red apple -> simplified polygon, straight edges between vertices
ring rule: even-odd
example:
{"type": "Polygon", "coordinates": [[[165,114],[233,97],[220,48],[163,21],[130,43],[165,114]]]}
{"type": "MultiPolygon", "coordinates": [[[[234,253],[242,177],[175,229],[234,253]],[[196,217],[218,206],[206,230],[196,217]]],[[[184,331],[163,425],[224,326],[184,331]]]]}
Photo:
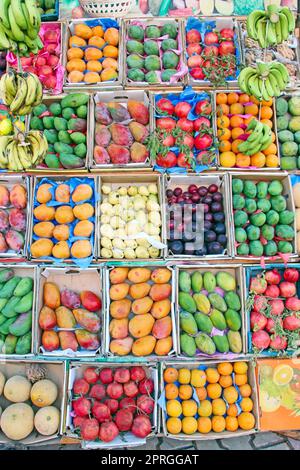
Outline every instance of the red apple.
{"type": "Polygon", "coordinates": [[[200,67],[202,66],[204,61],[202,57],[199,55],[194,55],[190,57],[189,56],[187,63],[187,64],[189,68],[200,67]]]}
{"type": "Polygon", "coordinates": [[[203,80],[205,77],[205,75],[201,67],[195,67],[190,71],[190,75],[196,80],[203,80]]]}
{"type": "Polygon", "coordinates": [[[225,55],[234,54],[235,50],[235,47],[232,41],[225,41],[221,43],[219,47],[219,54],[221,55],[225,55]]]}
{"type": "Polygon", "coordinates": [[[233,40],[234,36],[234,31],[230,28],[223,28],[220,32],[221,37],[224,38],[231,40],[233,40]]]}
{"type": "Polygon", "coordinates": [[[204,39],[204,43],[207,45],[218,44],[219,40],[218,35],[216,33],[212,32],[208,32],[207,34],[206,32],[204,39]]]}
{"type": "Polygon", "coordinates": [[[199,31],[195,29],[191,29],[191,30],[187,32],[186,37],[187,44],[196,43],[200,43],[201,41],[201,35],[199,31]]]}
{"type": "Polygon", "coordinates": [[[203,115],[210,115],[212,111],[212,107],[210,102],[207,100],[200,100],[202,101],[198,101],[195,107],[195,110],[196,114],[203,115]]]}
{"type": "Polygon", "coordinates": [[[186,118],[191,110],[192,108],[192,107],[189,103],[185,102],[180,102],[176,104],[175,109],[175,114],[180,118],[186,118]]]}
{"type": "Polygon", "coordinates": [[[200,44],[196,43],[189,43],[187,47],[187,52],[188,56],[192,56],[194,54],[201,54],[202,50],[202,48],[200,44]]]}

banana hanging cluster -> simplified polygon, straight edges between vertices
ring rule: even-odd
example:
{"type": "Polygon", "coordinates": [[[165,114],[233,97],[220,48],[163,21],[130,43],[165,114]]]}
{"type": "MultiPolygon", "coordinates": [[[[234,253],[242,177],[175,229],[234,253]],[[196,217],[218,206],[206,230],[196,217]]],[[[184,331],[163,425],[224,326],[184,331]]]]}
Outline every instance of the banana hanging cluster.
{"type": "Polygon", "coordinates": [[[254,96],[259,100],[269,101],[273,97],[279,96],[286,87],[290,79],[288,71],[285,65],[276,61],[268,63],[257,61],[257,67],[245,67],[241,72],[238,78],[238,83],[241,90],[246,93],[254,96]]]}
{"type": "Polygon", "coordinates": [[[15,115],[24,116],[22,115],[30,114],[33,108],[41,103],[43,95],[42,85],[38,77],[32,73],[17,73],[12,70],[2,75],[0,82],[0,96],[4,103],[6,105],[10,108],[10,112],[15,115]]]}
{"type": "Polygon", "coordinates": [[[262,48],[265,48],[270,46],[279,44],[288,39],[289,35],[294,32],[295,26],[295,18],[289,7],[278,7],[275,5],[269,5],[266,11],[260,10],[254,10],[247,18],[247,33],[250,38],[257,40],[262,48]]]}
{"type": "Polygon", "coordinates": [[[255,119],[252,119],[247,127],[246,132],[252,132],[246,141],[242,142],[238,147],[238,150],[242,153],[249,156],[254,155],[258,152],[262,151],[268,148],[272,142],[272,132],[269,126],[255,119]]]}
{"type": "Polygon", "coordinates": [[[20,172],[27,169],[33,168],[43,161],[48,149],[48,143],[42,132],[35,130],[31,130],[20,140],[13,136],[0,136],[0,169],[7,169],[11,171],[16,171],[20,172]]]}
{"type": "Polygon", "coordinates": [[[37,7],[36,0],[0,0],[0,50],[9,50],[21,56],[29,56],[30,53],[37,54],[39,50],[44,46],[38,34],[40,28],[41,20],[40,12],[37,7]]]}

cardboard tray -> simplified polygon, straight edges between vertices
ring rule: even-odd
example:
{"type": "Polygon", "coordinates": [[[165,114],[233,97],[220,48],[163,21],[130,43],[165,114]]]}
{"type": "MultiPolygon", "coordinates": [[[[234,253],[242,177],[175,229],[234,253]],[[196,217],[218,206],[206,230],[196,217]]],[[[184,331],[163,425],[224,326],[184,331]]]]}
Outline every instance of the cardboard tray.
{"type": "MultiPolygon", "coordinates": [[[[175,273],[173,267],[169,265],[144,262],[141,266],[150,269],[153,270],[159,267],[164,267],[170,270],[172,274],[170,282],[172,287],[171,296],[171,310],[170,314],[172,322],[172,334],[173,346],[167,356],[159,356],[154,353],[148,356],[143,356],[148,360],[159,360],[165,358],[167,359],[177,355],[177,346],[178,348],[176,329],[175,306],[175,292],[176,288],[175,277],[175,273]]],[[[109,275],[111,270],[114,269],[113,263],[110,263],[110,266],[105,267],[104,273],[105,299],[105,303],[106,307],[105,312],[105,343],[104,356],[113,357],[117,362],[121,357],[110,352],[110,334],[109,327],[111,318],[110,315],[110,306],[111,300],[109,295],[110,283],[109,275]]],[[[142,263],[122,263],[122,267],[128,267],[130,268],[139,267],[142,263]]],[[[135,360],[139,360],[140,358],[131,354],[126,356],[126,359],[135,360]]],[[[134,318],[134,314],[130,313],[128,319],[134,318]]]]}
{"type": "MultiPolygon", "coordinates": [[[[101,190],[102,185],[105,184],[111,185],[114,191],[121,186],[128,187],[132,185],[145,185],[153,183],[156,183],[158,187],[158,197],[161,208],[161,218],[162,222],[161,229],[161,242],[166,245],[165,224],[164,195],[163,179],[160,175],[153,173],[147,174],[115,174],[111,175],[107,174],[99,176],[99,194],[100,196],[98,217],[99,215],[99,229],[97,230],[98,236],[97,242],[98,252],[98,261],[110,261],[114,262],[122,259],[112,258],[109,259],[101,257],[101,236],[100,232],[101,226],[101,204],[103,196],[101,190]]],[[[156,259],[158,260],[165,257],[166,247],[160,250],[161,253],[160,258],[145,259],[139,258],[134,259],[139,262],[143,260],[146,262],[152,261],[156,259]]],[[[123,258],[124,262],[130,261],[123,258]]]]}
{"type": "MultiPolygon", "coordinates": [[[[265,181],[280,180],[284,186],[283,194],[288,196],[287,199],[287,209],[291,211],[295,212],[295,209],[293,195],[290,178],[287,172],[281,171],[282,172],[266,174],[268,173],[248,172],[228,172],[229,182],[229,197],[228,201],[229,207],[228,212],[230,217],[231,239],[232,244],[231,249],[234,258],[238,260],[258,262],[267,261],[277,261],[281,259],[278,255],[270,257],[266,256],[261,257],[253,256],[245,256],[237,255],[235,247],[235,233],[233,209],[232,190],[232,178],[238,178],[244,180],[249,180],[254,182],[265,181]]],[[[295,220],[293,225],[294,231],[294,251],[289,255],[292,259],[297,257],[296,246],[295,248],[296,240],[296,223],[295,220]]]]}
{"type": "MultiPolygon", "coordinates": [[[[47,362],[36,359],[34,360],[21,360],[23,359],[13,360],[8,359],[0,364],[0,371],[5,374],[6,379],[15,375],[26,376],[25,371],[26,365],[31,364],[39,364],[47,369],[47,378],[54,381],[58,387],[58,395],[57,400],[52,404],[60,409],[61,416],[60,425],[57,433],[49,436],[44,436],[40,434],[35,430],[27,437],[17,442],[26,446],[38,444],[38,445],[44,442],[53,440],[62,433],[65,411],[65,402],[66,398],[65,394],[66,382],[66,363],[62,361],[51,361],[47,362]]],[[[7,438],[3,432],[0,432],[0,444],[8,444],[12,442],[11,440],[7,438]]],[[[12,403],[7,400],[2,396],[0,398],[0,404],[3,408],[12,403]]],[[[40,409],[34,406],[34,413],[40,409]]]]}
{"type": "Polygon", "coordinates": [[[160,87],[164,89],[167,87],[171,88],[176,87],[181,87],[186,84],[186,73],[174,83],[170,82],[149,83],[145,81],[144,82],[130,81],[127,77],[127,65],[126,61],[127,57],[127,48],[126,50],[128,27],[132,21],[137,21],[146,25],[154,25],[161,26],[167,23],[176,21],[178,24],[178,48],[181,50],[180,55],[180,60],[183,68],[187,68],[183,45],[184,35],[183,20],[178,18],[148,17],[140,18],[123,19],[122,24],[123,24],[122,35],[122,53],[121,51],[122,58],[123,80],[123,86],[128,87],[147,89],[156,89],[160,87]]]}
{"type": "MultiPolygon", "coordinates": [[[[11,173],[9,174],[0,173],[0,186],[6,186],[10,191],[15,184],[20,184],[26,188],[27,194],[27,205],[25,209],[26,213],[26,227],[24,235],[24,245],[20,252],[16,252],[12,250],[7,250],[9,251],[0,254],[0,260],[5,257],[5,259],[9,258],[13,261],[14,258],[27,258],[27,249],[28,239],[30,231],[30,225],[31,205],[32,201],[31,196],[31,182],[29,177],[11,173]]],[[[10,209],[5,207],[2,209],[10,209]]]]}
{"type": "Polygon", "coordinates": [[[244,292],[243,288],[244,284],[244,273],[242,265],[229,264],[199,265],[187,265],[177,265],[175,268],[176,289],[175,310],[177,330],[177,343],[178,353],[177,357],[181,360],[193,361],[193,358],[187,356],[181,351],[180,340],[180,335],[181,331],[180,326],[180,313],[181,309],[178,302],[179,294],[179,274],[182,270],[191,274],[196,271],[203,273],[208,271],[216,275],[219,271],[226,272],[234,276],[236,280],[236,288],[235,292],[237,292],[240,298],[241,306],[240,314],[242,323],[241,330],[239,331],[242,339],[242,351],[238,354],[230,352],[224,353],[217,352],[213,355],[207,355],[199,352],[194,358],[198,361],[210,359],[212,360],[221,359],[227,361],[247,353],[247,334],[245,310],[244,296],[244,292]]]}
{"type": "Polygon", "coordinates": [[[50,14],[42,14],[41,17],[42,22],[44,22],[57,21],[59,17],[59,0],[56,0],[55,3],[55,12],[50,14]]]}
{"type": "MultiPolygon", "coordinates": [[[[300,98],[300,90],[298,89],[297,91],[293,92],[288,91],[284,92],[280,95],[280,97],[281,98],[283,98],[288,102],[290,98],[295,97],[296,97],[300,98]]],[[[274,112],[276,125],[275,130],[277,141],[278,154],[281,159],[281,145],[279,144],[278,135],[277,123],[276,106],[276,102],[275,100],[279,99],[279,98],[275,98],[274,99],[274,112]]],[[[298,164],[296,170],[291,170],[291,174],[295,173],[298,169],[298,164]]],[[[298,62],[300,65],[300,58],[298,62]]],[[[294,157],[297,159],[298,161],[298,157],[294,157]]],[[[299,65],[299,69],[300,71],[300,66],[299,65]]],[[[299,71],[299,74],[300,76],[300,72],[299,71]]]]}
{"type": "MultiPolygon", "coordinates": [[[[115,362],[103,362],[99,363],[97,369],[99,370],[106,367],[113,369],[120,367],[121,365],[125,367],[131,367],[137,365],[141,365],[149,369],[150,375],[154,382],[154,394],[155,406],[153,412],[153,421],[152,432],[144,439],[137,438],[133,434],[128,432],[124,433],[112,442],[106,443],[99,441],[82,441],[82,447],[86,449],[103,449],[133,447],[145,444],[147,439],[156,435],[159,425],[158,400],[159,386],[158,367],[157,363],[151,362],[146,362],[142,364],[139,362],[132,363],[122,362],[122,364],[115,362]]],[[[70,437],[78,438],[78,434],[75,433],[72,425],[70,413],[71,413],[72,388],[75,378],[82,377],[83,372],[86,368],[95,366],[94,362],[85,362],[70,362],[67,385],[65,392],[66,396],[66,409],[64,417],[64,432],[70,437]]]]}
{"type": "MultiPolygon", "coordinates": [[[[64,175],[60,176],[56,175],[53,176],[43,175],[41,176],[34,176],[32,181],[32,185],[31,196],[32,206],[30,214],[30,229],[28,238],[27,242],[28,246],[28,258],[31,262],[35,262],[40,264],[47,263],[56,263],[60,260],[50,260],[43,258],[32,258],[30,248],[33,241],[33,235],[34,217],[33,213],[34,203],[34,198],[36,186],[42,178],[48,177],[52,180],[58,182],[63,182],[68,180],[73,177],[78,177],[79,179],[81,175],[76,175],[68,176],[64,175]]],[[[97,259],[97,235],[99,231],[99,205],[98,201],[99,187],[99,178],[95,175],[82,175],[82,177],[87,177],[93,179],[95,183],[94,185],[95,197],[95,215],[94,234],[93,255],[93,259],[97,259]]],[[[74,263],[74,259],[71,258],[63,260],[64,263],[74,263]]]]}
{"type": "MultiPolygon", "coordinates": [[[[184,191],[191,184],[207,186],[213,184],[217,184],[223,195],[223,199],[224,211],[227,216],[225,220],[227,240],[227,249],[225,249],[223,254],[211,254],[203,256],[183,255],[185,254],[175,255],[167,248],[167,256],[169,260],[176,260],[192,262],[197,261],[205,263],[209,260],[219,260],[232,257],[232,244],[231,240],[232,232],[231,234],[229,211],[228,201],[229,197],[228,184],[228,176],[224,173],[208,173],[210,174],[198,175],[164,175],[164,187],[165,191],[164,196],[164,203],[167,213],[166,189],[173,189],[179,185],[184,191]]],[[[166,225],[166,240],[168,230],[166,225]]],[[[165,221],[165,222],[167,226],[167,221],[165,221]]]]}
{"type": "MultiPolygon", "coordinates": [[[[252,393],[251,397],[254,405],[252,413],[254,414],[256,420],[256,424],[254,429],[246,431],[240,429],[235,432],[225,431],[216,433],[212,431],[206,434],[202,434],[198,432],[191,435],[188,435],[181,432],[175,435],[168,432],[166,426],[166,412],[161,408],[161,418],[163,435],[168,438],[178,440],[190,442],[192,440],[200,441],[201,440],[206,441],[214,439],[221,439],[245,436],[257,432],[260,428],[259,413],[257,393],[257,386],[255,374],[255,369],[253,364],[248,358],[243,358],[242,360],[248,363],[248,375],[249,383],[252,388],[252,393]]],[[[185,368],[190,369],[201,368],[201,366],[210,367],[215,366],[222,361],[219,360],[215,361],[204,362],[206,361],[188,362],[177,361],[171,362],[163,362],[161,367],[160,380],[161,390],[161,395],[159,399],[159,405],[162,407],[162,404],[165,403],[164,390],[164,381],[163,376],[164,370],[168,367],[177,368],[175,369],[185,368]]],[[[232,363],[237,362],[236,360],[231,360],[232,363]]]]}
{"type": "Polygon", "coordinates": [[[32,324],[31,331],[32,335],[31,342],[31,352],[27,354],[23,355],[13,354],[2,354],[0,351],[0,360],[8,358],[16,359],[16,358],[20,359],[22,358],[34,356],[35,336],[34,324],[36,315],[35,305],[37,294],[37,279],[38,281],[37,272],[37,268],[33,265],[26,264],[21,263],[13,264],[6,264],[6,263],[1,266],[2,270],[4,268],[13,269],[15,274],[16,275],[22,278],[25,277],[31,277],[33,280],[33,297],[32,310],[31,308],[32,314],[32,324]]]}
{"type": "MultiPolygon", "coordinates": [[[[86,91],[92,92],[96,90],[103,89],[107,90],[112,89],[121,89],[122,87],[123,76],[122,59],[121,47],[120,47],[123,35],[122,31],[123,27],[123,23],[120,19],[116,18],[111,18],[118,22],[119,28],[119,44],[118,67],[118,78],[114,81],[108,81],[100,82],[93,84],[88,84],[84,82],[74,83],[69,83],[67,79],[68,71],[67,73],[66,66],[68,61],[67,56],[67,52],[69,48],[69,40],[72,33],[72,29],[74,25],[84,23],[88,25],[98,20],[101,20],[101,18],[80,18],[78,19],[67,20],[65,23],[64,48],[62,52],[62,58],[64,68],[65,66],[64,87],[64,91],[71,90],[74,92],[78,90],[80,92],[86,91]]],[[[105,16],[103,20],[107,19],[105,16]]]]}
{"type": "Polygon", "coordinates": [[[110,171],[115,170],[135,170],[133,171],[151,169],[150,157],[148,157],[145,162],[139,163],[117,164],[97,164],[94,159],[93,153],[95,145],[95,136],[96,122],[95,117],[96,103],[101,102],[107,103],[112,102],[121,103],[126,105],[129,100],[134,100],[142,102],[149,110],[149,124],[146,126],[151,134],[151,117],[152,111],[147,92],[140,90],[121,90],[119,91],[109,91],[98,92],[91,96],[90,103],[90,117],[89,121],[90,125],[89,141],[88,165],[91,170],[106,170],[110,171]]]}
{"type": "MultiPolygon", "coordinates": [[[[90,111],[90,99],[87,103],[88,111],[86,120],[87,120],[86,142],[87,150],[84,167],[79,168],[67,169],[62,167],[57,169],[53,168],[44,167],[38,166],[40,167],[35,167],[29,170],[32,173],[46,173],[57,174],[57,173],[61,174],[61,172],[67,173],[72,172],[72,174],[86,174],[88,170],[88,154],[89,156],[91,142],[90,137],[90,131],[91,125],[90,118],[91,120],[90,111]]],[[[59,95],[55,95],[47,96],[47,95],[43,98],[42,103],[48,106],[54,103],[59,102],[70,93],[67,92],[59,95]]],[[[81,93],[85,93],[85,90],[77,89],[73,92],[81,93]]],[[[31,113],[29,117],[28,128],[29,128],[32,115],[31,113]]]]}
{"type": "MultiPolygon", "coordinates": [[[[100,357],[103,355],[104,343],[105,319],[106,306],[105,303],[105,292],[103,284],[103,275],[101,267],[97,266],[84,269],[80,269],[76,267],[66,266],[45,267],[39,266],[37,270],[37,291],[35,309],[36,312],[34,325],[35,337],[35,354],[43,357],[62,358],[75,358],[100,357]],[[101,327],[99,334],[100,343],[100,347],[96,350],[91,351],[87,350],[79,350],[75,352],[71,350],[64,350],[46,351],[41,344],[42,330],[39,325],[39,313],[44,305],[43,300],[43,289],[45,282],[51,282],[56,283],[60,290],[67,288],[78,293],[84,290],[90,290],[100,297],[102,301],[102,308],[100,313],[101,327]]],[[[54,330],[64,330],[62,327],[54,330]]],[[[74,331],[76,328],[70,330],[74,331]]]]}

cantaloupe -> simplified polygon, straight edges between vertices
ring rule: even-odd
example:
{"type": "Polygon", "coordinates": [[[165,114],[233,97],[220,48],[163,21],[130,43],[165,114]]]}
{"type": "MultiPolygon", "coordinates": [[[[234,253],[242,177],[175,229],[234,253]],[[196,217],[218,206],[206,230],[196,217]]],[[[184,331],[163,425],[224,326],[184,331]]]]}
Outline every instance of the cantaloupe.
{"type": "Polygon", "coordinates": [[[8,379],[5,384],[4,389],[4,395],[6,399],[12,402],[17,403],[24,402],[28,400],[30,396],[31,384],[28,379],[22,376],[16,375],[8,379]]]}
{"type": "Polygon", "coordinates": [[[9,439],[14,440],[20,440],[26,438],[32,431],[34,427],[34,414],[32,408],[28,404],[24,403],[16,403],[7,407],[3,412],[1,416],[0,425],[2,431],[9,439]]]}
{"type": "Polygon", "coordinates": [[[6,379],[3,373],[0,370],[0,396],[1,396],[3,392],[4,386],[6,379]]]}
{"type": "Polygon", "coordinates": [[[295,206],[296,208],[300,208],[300,183],[296,183],[293,187],[293,193],[295,206]]]}
{"type": "Polygon", "coordinates": [[[55,401],[59,392],[55,383],[48,379],[44,379],[37,382],[32,386],[30,397],[33,404],[39,407],[44,407],[52,405],[55,401]]]}
{"type": "Polygon", "coordinates": [[[297,208],[295,212],[296,226],[296,230],[299,231],[300,229],[300,208],[297,208]]]}
{"type": "Polygon", "coordinates": [[[54,406],[46,406],[46,407],[39,409],[36,414],[34,420],[34,425],[37,431],[41,434],[47,436],[52,435],[56,433],[58,429],[60,421],[60,413],[58,409],[54,406]]]}

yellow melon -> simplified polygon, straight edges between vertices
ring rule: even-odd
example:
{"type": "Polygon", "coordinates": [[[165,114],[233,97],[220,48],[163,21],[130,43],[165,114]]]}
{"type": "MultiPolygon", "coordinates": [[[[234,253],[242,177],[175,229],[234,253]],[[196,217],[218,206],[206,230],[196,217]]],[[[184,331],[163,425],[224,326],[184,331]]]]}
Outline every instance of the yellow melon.
{"type": "Polygon", "coordinates": [[[41,408],[52,405],[56,399],[58,394],[58,390],[56,384],[50,380],[45,379],[37,382],[32,386],[30,397],[33,404],[41,408]]]}
{"type": "Polygon", "coordinates": [[[1,416],[0,427],[3,432],[9,439],[14,440],[19,440],[24,439],[33,431],[34,425],[34,414],[32,408],[28,404],[24,403],[16,403],[7,407],[3,412],[1,416]]]}
{"type": "Polygon", "coordinates": [[[52,435],[56,433],[58,429],[60,421],[60,413],[58,409],[54,406],[47,406],[38,410],[35,416],[34,421],[34,425],[37,431],[41,434],[47,436],[52,435]]]}
{"type": "Polygon", "coordinates": [[[5,384],[3,393],[6,399],[10,401],[15,403],[24,402],[28,400],[30,396],[31,384],[28,379],[22,376],[16,375],[7,380],[5,384]]]}

